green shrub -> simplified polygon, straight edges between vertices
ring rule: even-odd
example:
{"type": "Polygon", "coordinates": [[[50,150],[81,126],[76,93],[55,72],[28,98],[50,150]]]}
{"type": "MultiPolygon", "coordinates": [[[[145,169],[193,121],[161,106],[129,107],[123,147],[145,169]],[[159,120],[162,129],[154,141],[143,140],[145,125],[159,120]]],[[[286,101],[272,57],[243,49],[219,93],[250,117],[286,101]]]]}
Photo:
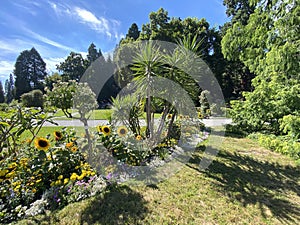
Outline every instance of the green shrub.
{"type": "Polygon", "coordinates": [[[296,140],[300,138],[300,116],[290,115],[286,115],[288,116],[284,116],[280,121],[280,127],[284,133],[286,133],[291,137],[296,140]]]}
{"type": "Polygon", "coordinates": [[[39,107],[43,108],[44,101],[43,96],[43,94],[41,90],[33,90],[33,91],[26,93],[22,95],[21,96],[21,102],[23,106],[28,107],[39,107]]]}
{"type": "Polygon", "coordinates": [[[272,134],[266,135],[268,134],[257,133],[253,133],[248,136],[249,138],[257,140],[260,145],[266,148],[279,153],[290,156],[298,162],[300,163],[300,142],[293,140],[286,136],[276,136],[272,134]]]}

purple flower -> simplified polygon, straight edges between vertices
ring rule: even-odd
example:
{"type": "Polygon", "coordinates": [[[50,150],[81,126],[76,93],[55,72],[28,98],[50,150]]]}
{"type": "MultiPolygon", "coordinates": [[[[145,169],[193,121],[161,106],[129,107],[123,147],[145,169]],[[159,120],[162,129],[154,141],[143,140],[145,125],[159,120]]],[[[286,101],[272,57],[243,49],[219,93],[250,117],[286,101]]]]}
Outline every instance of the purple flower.
{"type": "Polygon", "coordinates": [[[110,180],[112,177],[112,173],[109,173],[106,177],[106,179],[110,180]]]}

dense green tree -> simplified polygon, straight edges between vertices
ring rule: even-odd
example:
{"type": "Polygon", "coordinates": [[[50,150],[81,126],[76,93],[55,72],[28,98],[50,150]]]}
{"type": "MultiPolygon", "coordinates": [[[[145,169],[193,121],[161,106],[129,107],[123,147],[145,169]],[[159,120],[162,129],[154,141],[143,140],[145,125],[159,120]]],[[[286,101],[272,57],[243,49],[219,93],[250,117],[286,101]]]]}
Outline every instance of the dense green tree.
{"type": "Polygon", "coordinates": [[[103,55],[100,49],[97,52],[96,45],[93,43],[92,42],[88,49],[88,52],[87,59],[89,63],[89,65],[100,57],[103,57],[103,55]]]}
{"type": "Polygon", "coordinates": [[[53,73],[53,74],[46,77],[45,80],[45,88],[51,90],[53,89],[53,84],[58,82],[62,80],[62,76],[58,73],[57,72],[53,73]]]}
{"type": "Polygon", "coordinates": [[[14,81],[13,76],[14,75],[10,74],[9,79],[8,78],[5,82],[5,87],[6,99],[6,103],[9,103],[7,104],[11,103],[11,102],[14,98],[14,81]]]}
{"type": "Polygon", "coordinates": [[[230,17],[231,17],[231,22],[233,23],[238,21],[242,23],[242,24],[246,24],[250,16],[254,11],[255,10],[255,6],[251,4],[250,5],[251,0],[224,0],[223,3],[227,8],[226,11],[227,16],[230,17]]]}
{"type": "MultiPolygon", "coordinates": [[[[199,43],[197,51],[197,55],[201,55],[202,59],[207,61],[212,50],[214,38],[209,36],[212,34],[209,30],[209,23],[205,19],[189,18],[182,20],[179,18],[170,18],[167,11],[161,8],[156,12],[151,12],[149,15],[149,23],[143,24],[141,33],[137,41],[146,40],[155,40],[166,41],[176,43],[181,40],[189,36],[194,37],[196,36],[197,38],[196,42],[199,43]]],[[[129,49],[130,43],[134,43],[134,40],[130,38],[121,39],[118,50],[114,55],[114,60],[120,65],[117,65],[118,69],[119,69],[116,75],[116,79],[118,83],[121,87],[124,86],[134,78],[133,74],[129,67],[125,68],[121,66],[125,64],[131,60],[127,57],[135,53],[135,49],[129,49]]]]}
{"type": "Polygon", "coordinates": [[[245,101],[234,101],[232,115],[235,122],[249,130],[260,130],[269,127],[276,133],[280,133],[280,120],[287,115],[298,115],[300,110],[300,90],[299,51],[300,47],[299,38],[299,14],[300,8],[295,1],[262,1],[251,1],[255,9],[254,13],[250,15],[249,19],[245,25],[240,22],[236,22],[227,30],[222,42],[222,49],[224,54],[227,59],[239,59],[253,72],[258,76],[253,81],[254,92],[244,92],[245,101]]]}
{"type": "Polygon", "coordinates": [[[43,90],[43,82],[47,74],[46,71],[46,65],[40,55],[35,48],[30,49],[32,50],[26,50],[22,52],[21,52],[16,61],[14,71],[15,79],[16,99],[19,99],[22,94],[30,91],[34,89],[39,89],[43,90]]]}
{"type": "Polygon", "coordinates": [[[127,35],[126,33],[126,38],[132,38],[133,40],[137,40],[139,38],[140,32],[136,23],[133,23],[129,29],[127,35]]]}
{"type": "Polygon", "coordinates": [[[0,103],[4,103],[5,101],[5,96],[3,86],[1,80],[0,83],[0,103]]]}
{"type": "Polygon", "coordinates": [[[63,62],[58,65],[57,64],[57,68],[61,73],[62,71],[62,80],[65,81],[71,80],[75,80],[78,82],[83,75],[88,65],[88,61],[84,59],[80,53],[71,52],[64,62],[63,62]]]}

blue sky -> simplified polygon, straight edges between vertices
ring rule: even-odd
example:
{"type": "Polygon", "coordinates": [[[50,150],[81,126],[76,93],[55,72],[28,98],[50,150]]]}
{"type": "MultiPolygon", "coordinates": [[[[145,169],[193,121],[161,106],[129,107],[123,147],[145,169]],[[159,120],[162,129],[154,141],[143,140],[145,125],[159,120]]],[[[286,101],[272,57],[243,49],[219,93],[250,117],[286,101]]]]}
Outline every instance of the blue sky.
{"type": "Polygon", "coordinates": [[[80,52],[84,57],[91,42],[92,42],[105,53],[111,52],[122,37],[127,33],[128,29],[133,22],[137,23],[139,27],[143,24],[149,21],[148,16],[150,12],[156,11],[161,7],[168,11],[170,17],[179,17],[183,19],[189,17],[206,18],[212,27],[221,25],[228,20],[225,13],[225,8],[222,4],[222,0],[117,0],[7,0],[0,0],[0,80],[4,81],[13,70],[16,59],[21,51],[35,47],[41,55],[47,65],[47,68],[50,73],[55,70],[55,65],[64,60],[71,51],[80,52]]]}

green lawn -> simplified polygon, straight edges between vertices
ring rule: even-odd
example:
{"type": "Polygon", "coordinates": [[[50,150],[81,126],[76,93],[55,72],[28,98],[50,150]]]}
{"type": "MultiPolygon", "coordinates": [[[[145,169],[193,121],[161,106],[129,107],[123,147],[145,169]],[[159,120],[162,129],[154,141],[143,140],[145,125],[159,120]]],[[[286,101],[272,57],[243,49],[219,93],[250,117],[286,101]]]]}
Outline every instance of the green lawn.
{"type": "MultiPolygon", "coordinates": [[[[94,110],[91,114],[90,119],[101,120],[107,120],[110,118],[112,111],[111,109],[97,109],[99,110],[94,110]]],[[[54,114],[55,120],[70,120],[70,118],[67,118],[61,110],[59,110],[54,114]]],[[[77,110],[71,110],[72,115],[76,117],[77,116],[78,116],[77,110]]],[[[160,118],[161,116],[161,114],[159,113],[155,113],[154,117],[156,118],[160,118]]],[[[144,119],[146,118],[146,114],[145,112],[141,118],[144,119]]]]}
{"type": "MultiPolygon", "coordinates": [[[[111,115],[112,110],[110,109],[100,109],[98,110],[94,110],[91,114],[90,119],[101,120],[108,120],[111,115]]],[[[58,120],[70,120],[70,118],[67,118],[61,110],[58,110],[54,115],[55,119],[58,120]]],[[[71,110],[72,115],[76,117],[77,116],[78,116],[77,110],[71,110]]]]}
{"type": "Polygon", "coordinates": [[[198,167],[204,146],[200,146],[189,163],[185,166],[174,176],[156,185],[148,186],[129,186],[123,185],[110,187],[103,194],[68,206],[61,210],[19,222],[18,224],[135,224],[224,224],[300,224],[300,170],[290,158],[270,151],[260,147],[252,140],[245,138],[228,137],[222,137],[223,142],[217,157],[206,172],[199,172],[198,167]]]}

